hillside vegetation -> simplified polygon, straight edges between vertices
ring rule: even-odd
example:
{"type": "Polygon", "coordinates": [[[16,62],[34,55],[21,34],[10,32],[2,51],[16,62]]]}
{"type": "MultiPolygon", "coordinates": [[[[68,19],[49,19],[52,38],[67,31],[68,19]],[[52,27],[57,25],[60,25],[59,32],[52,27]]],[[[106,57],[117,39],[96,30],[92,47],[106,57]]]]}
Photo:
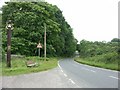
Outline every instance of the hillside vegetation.
{"type": "Polygon", "coordinates": [[[99,41],[92,42],[84,40],[81,41],[80,44],[77,45],[77,48],[80,54],[80,57],[75,59],[77,61],[81,63],[82,63],[90,65],[97,66],[99,67],[112,69],[116,70],[120,70],[119,66],[120,54],[120,49],[119,45],[120,39],[116,38],[115,37],[112,41],[111,39],[111,42],[97,42],[99,41]]]}

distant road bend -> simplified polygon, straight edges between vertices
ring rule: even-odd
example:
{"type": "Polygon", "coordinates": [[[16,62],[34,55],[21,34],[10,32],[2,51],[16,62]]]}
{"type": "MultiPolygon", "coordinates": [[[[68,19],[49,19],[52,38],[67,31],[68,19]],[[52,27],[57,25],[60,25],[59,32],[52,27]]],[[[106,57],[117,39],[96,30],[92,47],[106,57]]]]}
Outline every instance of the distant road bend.
{"type": "Polygon", "coordinates": [[[74,84],[78,85],[81,88],[118,88],[118,82],[120,79],[119,77],[118,79],[118,71],[116,71],[104,69],[99,68],[86,65],[80,64],[76,62],[72,59],[67,58],[69,59],[60,60],[59,62],[59,66],[62,72],[66,74],[68,78],[70,78],[74,84]]]}

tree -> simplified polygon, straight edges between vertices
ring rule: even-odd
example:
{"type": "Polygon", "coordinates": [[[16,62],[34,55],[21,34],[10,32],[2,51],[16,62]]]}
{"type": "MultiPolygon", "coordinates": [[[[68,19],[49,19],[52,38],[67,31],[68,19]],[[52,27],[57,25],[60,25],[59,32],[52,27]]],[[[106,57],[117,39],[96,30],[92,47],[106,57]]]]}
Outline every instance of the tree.
{"type": "MultiPolygon", "coordinates": [[[[71,56],[74,52],[76,49],[76,44],[75,39],[72,32],[72,28],[70,26],[65,20],[62,14],[62,12],[57,6],[50,4],[49,4],[46,2],[7,2],[5,6],[2,7],[3,14],[2,21],[4,29],[3,30],[3,47],[5,50],[6,52],[6,36],[5,25],[7,20],[10,19],[13,21],[14,25],[14,29],[12,33],[12,49],[11,49],[13,54],[31,55],[37,55],[37,49],[36,47],[39,41],[43,44],[44,40],[44,23],[46,23],[47,27],[46,26],[47,30],[47,55],[50,56],[62,56],[66,55],[67,56],[71,56]]],[[[41,53],[43,56],[43,49],[41,49],[41,53]]]]}
{"type": "Polygon", "coordinates": [[[118,38],[114,38],[110,41],[113,42],[120,42],[120,39],[118,38]]]}
{"type": "Polygon", "coordinates": [[[77,50],[81,53],[79,54],[83,57],[90,57],[94,56],[99,55],[110,53],[115,53],[119,52],[118,42],[118,38],[116,43],[116,39],[112,39],[114,40],[111,40],[111,42],[106,42],[108,43],[102,42],[97,42],[99,41],[91,42],[86,40],[82,40],[81,39],[80,44],[77,45],[77,50]]]}

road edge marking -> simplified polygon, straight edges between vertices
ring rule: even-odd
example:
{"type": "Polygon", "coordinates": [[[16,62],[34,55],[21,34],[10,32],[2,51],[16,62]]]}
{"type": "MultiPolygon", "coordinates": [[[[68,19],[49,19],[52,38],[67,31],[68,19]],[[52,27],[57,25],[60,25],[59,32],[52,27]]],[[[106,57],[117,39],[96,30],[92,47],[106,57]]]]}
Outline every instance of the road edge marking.
{"type": "Polygon", "coordinates": [[[96,73],[96,71],[92,70],[89,71],[96,73]]]}
{"type": "Polygon", "coordinates": [[[119,80],[118,79],[120,80],[118,77],[110,76],[109,77],[119,80]]]}
{"type": "Polygon", "coordinates": [[[60,69],[62,73],[63,71],[64,76],[73,84],[77,86],[77,87],[81,87],[75,83],[72,79],[68,78],[67,78],[67,74],[64,73],[61,66],[60,65],[58,60],[58,66],[60,69]]]}
{"type": "Polygon", "coordinates": [[[61,70],[62,70],[62,68],[59,63],[59,62],[58,60],[58,65],[61,70]]]}
{"type": "Polygon", "coordinates": [[[119,71],[112,70],[103,68],[91,66],[89,65],[78,63],[78,62],[73,60],[75,63],[81,65],[89,67],[94,68],[101,70],[109,71],[118,73],[119,71]]]}

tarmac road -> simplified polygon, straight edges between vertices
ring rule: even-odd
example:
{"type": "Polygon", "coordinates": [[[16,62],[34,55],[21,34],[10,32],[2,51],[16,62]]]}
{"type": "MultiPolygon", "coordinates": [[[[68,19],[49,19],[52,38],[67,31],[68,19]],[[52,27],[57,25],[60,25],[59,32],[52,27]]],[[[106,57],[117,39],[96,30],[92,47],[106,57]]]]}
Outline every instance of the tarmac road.
{"type": "Polygon", "coordinates": [[[78,85],[79,87],[84,88],[118,88],[118,82],[120,79],[119,77],[118,79],[118,72],[116,71],[105,69],[103,69],[99,68],[86,65],[80,64],[76,62],[72,59],[65,59],[60,61],[59,62],[59,67],[61,67],[61,69],[65,74],[66,72],[66,75],[74,81],[74,83],[78,85]]]}
{"type": "Polygon", "coordinates": [[[2,88],[78,88],[78,86],[77,86],[72,83],[71,82],[71,81],[66,78],[62,72],[61,72],[59,67],[56,68],[51,70],[50,70],[37,73],[26,74],[22,75],[14,76],[6,76],[2,77],[2,88]]]}
{"type": "Polygon", "coordinates": [[[3,76],[2,79],[2,88],[118,88],[118,82],[120,79],[118,77],[118,72],[116,71],[104,69],[93,67],[77,63],[78,62],[72,61],[74,60],[70,58],[66,58],[68,59],[59,60],[58,65],[58,67],[50,70],[37,73],[26,74],[22,75],[14,76],[3,76]]]}

